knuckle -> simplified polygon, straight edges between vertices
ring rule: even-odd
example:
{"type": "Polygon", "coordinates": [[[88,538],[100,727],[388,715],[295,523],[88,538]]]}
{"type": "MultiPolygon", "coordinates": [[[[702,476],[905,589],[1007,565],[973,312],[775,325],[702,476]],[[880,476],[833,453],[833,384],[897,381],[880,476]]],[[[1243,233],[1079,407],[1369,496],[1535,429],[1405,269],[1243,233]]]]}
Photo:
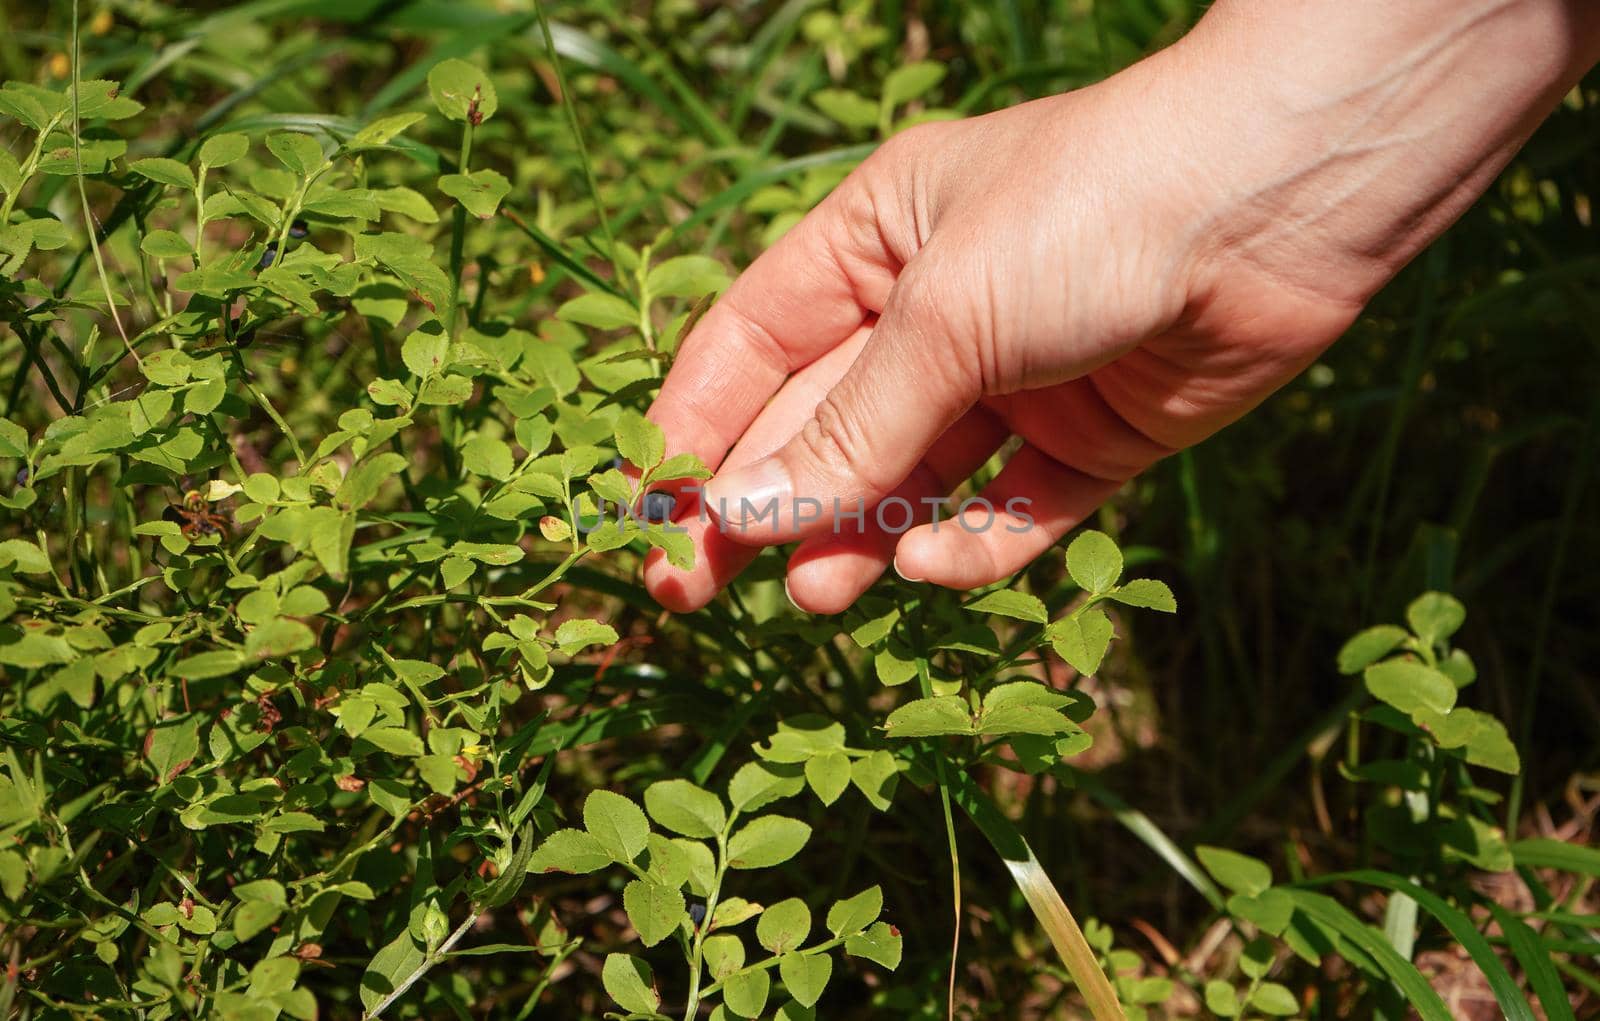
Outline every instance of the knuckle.
{"type": "Polygon", "coordinates": [[[835,487],[841,489],[855,489],[847,480],[857,480],[859,485],[875,493],[884,491],[896,480],[886,480],[877,469],[878,460],[873,454],[870,432],[865,422],[850,411],[838,394],[830,392],[819,401],[812,417],[802,429],[797,438],[812,469],[824,479],[844,483],[835,487]]]}

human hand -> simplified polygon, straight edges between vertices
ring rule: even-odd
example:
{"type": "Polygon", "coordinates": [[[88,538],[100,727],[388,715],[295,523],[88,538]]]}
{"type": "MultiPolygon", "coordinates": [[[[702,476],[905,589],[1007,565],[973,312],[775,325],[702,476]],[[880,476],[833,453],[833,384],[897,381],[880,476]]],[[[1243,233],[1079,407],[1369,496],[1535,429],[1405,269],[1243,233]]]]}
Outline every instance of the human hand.
{"type": "MultiPolygon", "coordinates": [[[[741,277],[686,341],[651,412],[673,452],[690,451],[720,470],[703,495],[709,518],[691,501],[677,515],[696,541],[696,567],[681,573],[657,554],[645,564],[645,583],[664,605],[679,612],[703,605],[765,545],[802,539],[789,562],[788,591],[798,607],[815,612],[842,611],[892,562],[904,577],[960,588],[986,584],[1024,567],[1139,471],[1238,418],[1301,370],[1339,335],[1380,285],[1466,206],[1525,136],[1574,60],[1562,51],[1505,71],[1530,75],[1499,116],[1476,108],[1472,96],[1423,88],[1438,62],[1480,64],[1492,40],[1421,9],[1394,30],[1420,63],[1406,66],[1424,85],[1390,78],[1392,61],[1355,21],[1346,44],[1362,53],[1338,74],[1369,77],[1359,89],[1327,69],[1280,67],[1241,56],[1293,30],[1246,3],[1225,5],[1182,43],[1096,86],[966,121],[923,126],[895,136],[741,277]],[[1022,442],[981,495],[987,506],[901,533],[902,505],[881,521],[871,508],[897,496],[926,518],[929,499],[947,496],[1014,435],[1022,442]],[[1378,179],[1398,167],[1411,175],[1401,190],[1378,179]],[[1454,145],[1441,153],[1431,135],[1447,131],[1454,145]],[[1430,167],[1412,165],[1432,145],[1430,167]],[[1275,87],[1287,73],[1297,89],[1275,87]]],[[[1313,25],[1337,52],[1327,16],[1313,25]]]]}

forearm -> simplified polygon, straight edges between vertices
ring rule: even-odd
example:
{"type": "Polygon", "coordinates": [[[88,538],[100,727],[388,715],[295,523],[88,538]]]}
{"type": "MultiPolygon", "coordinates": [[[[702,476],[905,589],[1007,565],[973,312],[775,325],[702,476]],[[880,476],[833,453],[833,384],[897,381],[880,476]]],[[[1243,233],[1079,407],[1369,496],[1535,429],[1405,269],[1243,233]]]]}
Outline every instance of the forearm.
{"type": "Polygon", "coordinates": [[[1297,287],[1346,301],[1362,302],[1468,207],[1600,54],[1600,2],[1590,0],[1220,0],[1174,58],[1217,83],[1217,92],[1202,98],[1227,125],[1213,143],[1234,150],[1206,164],[1223,169],[1212,186],[1232,192],[1234,215],[1214,228],[1222,248],[1297,287]]]}

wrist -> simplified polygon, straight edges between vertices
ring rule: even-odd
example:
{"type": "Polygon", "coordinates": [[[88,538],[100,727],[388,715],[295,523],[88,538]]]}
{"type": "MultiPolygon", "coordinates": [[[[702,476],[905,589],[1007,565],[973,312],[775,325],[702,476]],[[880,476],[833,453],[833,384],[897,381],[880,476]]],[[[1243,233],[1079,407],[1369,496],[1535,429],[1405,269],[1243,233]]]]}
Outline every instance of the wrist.
{"type": "Polygon", "coordinates": [[[1181,44],[1185,74],[1206,94],[1193,97],[1197,113],[1207,124],[1209,186],[1224,197],[1203,234],[1218,263],[1249,263],[1289,287],[1358,306],[1469,206],[1600,53],[1600,6],[1580,0],[1487,0],[1477,3],[1419,1],[1378,7],[1350,0],[1294,3],[1223,0],[1181,44]]]}

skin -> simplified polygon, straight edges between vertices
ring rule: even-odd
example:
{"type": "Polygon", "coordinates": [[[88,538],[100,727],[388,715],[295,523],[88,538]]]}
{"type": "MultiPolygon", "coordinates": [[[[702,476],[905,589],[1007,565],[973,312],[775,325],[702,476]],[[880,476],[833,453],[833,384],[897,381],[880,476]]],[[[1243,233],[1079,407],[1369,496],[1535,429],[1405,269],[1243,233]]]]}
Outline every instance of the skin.
{"type": "Polygon", "coordinates": [[[685,342],[649,415],[665,432],[669,453],[693,452],[717,472],[701,499],[680,498],[676,517],[696,541],[696,567],[683,573],[653,554],[644,581],[661,604],[681,613],[703,606],[766,545],[798,541],[787,577],[791,601],[808,612],[842,611],[892,563],[904,578],[963,588],[994,582],[1027,565],[1144,468],[1233,422],[1295,376],[1341,335],[1374,293],[1465,210],[1600,55],[1600,3],[1584,0],[1220,0],[1183,41],[1092,87],[960,122],[924,125],[895,135],[735,282],[685,342]],[[1006,442],[1017,447],[982,495],[1001,515],[968,509],[969,530],[946,520],[895,534],[832,512],[873,505],[892,494],[913,502],[948,495],[1006,442]],[[777,499],[780,513],[752,523],[739,510],[777,499]],[[818,500],[816,521],[796,520],[800,497],[818,500]],[[1020,497],[1032,524],[1002,510],[1020,497]]]}

